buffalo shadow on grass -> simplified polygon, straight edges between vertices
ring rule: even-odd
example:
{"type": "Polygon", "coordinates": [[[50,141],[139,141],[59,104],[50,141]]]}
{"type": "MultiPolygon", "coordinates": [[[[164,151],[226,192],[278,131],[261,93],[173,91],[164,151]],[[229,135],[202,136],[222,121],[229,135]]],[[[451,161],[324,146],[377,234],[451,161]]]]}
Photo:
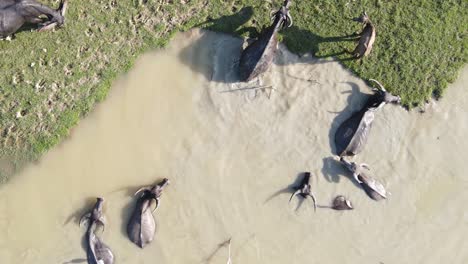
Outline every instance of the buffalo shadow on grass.
{"type": "MultiPolygon", "coordinates": [[[[281,32],[283,36],[283,41],[285,44],[292,52],[301,54],[310,53],[317,59],[324,58],[335,57],[346,54],[351,52],[343,47],[341,51],[336,51],[332,53],[328,54],[319,55],[320,51],[319,46],[322,44],[336,42],[348,42],[352,41],[354,42],[359,39],[359,35],[355,33],[347,35],[339,36],[333,36],[327,37],[321,36],[308,30],[302,29],[296,26],[291,27],[286,29],[281,32]]],[[[350,58],[346,58],[340,59],[341,61],[346,60],[353,60],[357,58],[351,56],[350,58]]],[[[282,66],[288,64],[286,61],[282,66]]]]}
{"type": "Polygon", "coordinates": [[[24,33],[22,32],[27,33],[27,32],[32,33],[34,32],[39,33],[39,31],[37,31],[41,28],[39,26],[35,24],[25,23],[25,24],[21,26],[18,30],[11,34],[10,36],[12,40],[16,39],[16,35],[21,35],[24,33]]]}
{"type": "Polygon", "coordinates": [[[198,24],[193,27],[200,27],[207,30],[225,33],[237,36],[238,35],[243,35],[244,33],[248,33],[250,37],[256,37],[260,34],[255,27],[241,27],[251,19],[254,13],[252,6],[243,7],[243,8],[237,12],[231,15],[226,15],[219,18],[215,19],[208,17],[207,21],[198,24]]]}
{"type": "MultiPolygon", "coordinates": [[[[31,33],[33,32],[38,33],[42,33],[38,31],[44,26],[44,24],[50,21],[50,18],[46,18],[48,17],[44,15],[41,16],[42,22],[38,23],[34,23],[24,22],[24,23],[18,30],[11,34],[11,38],[14,39],[15,39],[17,34],[23,35],[21,34],[26,33],[28,32],[31,33]]],[[[50,7],[53,9],[55,8],[50,7]]],[[[4,1],[2,0],[0,0],[0,1],[4,1]]]]}

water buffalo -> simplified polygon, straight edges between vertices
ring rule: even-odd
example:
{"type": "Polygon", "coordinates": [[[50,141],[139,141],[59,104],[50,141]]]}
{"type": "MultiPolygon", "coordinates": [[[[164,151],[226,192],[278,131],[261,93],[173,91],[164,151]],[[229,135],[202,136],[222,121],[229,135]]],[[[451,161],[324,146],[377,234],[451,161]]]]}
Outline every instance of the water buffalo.
{"type": "Polygon", "coordinates": [[[139,195],[136,206],[130,218],[127,228],[127,233],[130,240],[141,248],[143,248],[153,240],[156,229],[156,223],[153,217],[151,209],[152,203],[156,201],[156,206],[153,212],[159,207],[160,199],[163,189],[169,184],[169,180],[165,177],[159,184],[139,189],[135,194],[135,196],[139,195]]]}
{"type": "Polygon", "coordinates": [[[371,177],[363,170],[365,169],[370,170],[369,165],[362,163],[363,164],[358,164],[354,162],[350,162],[341,157],[340,160],[343,165],[352,173],[355,180],[361,185],[368,196],[373,199],[377,201],[379,200],[386,199],[387,192],[386,191],[382,184],[371,177]]]}
{"type": "Polygon", "coordinates": [[[335,134],[335,139],[336,153],[340,156],[353,156],[361,152],[367,141],[374,119],[376,110],[380,109],[382,107],[387,103],[400,103],[401,100],[399,96],[395,96],[386,91],[384,87],[376,80],[370,79],[370,81],[376,82],[381,89],[374,89],[374,94],[370,96],[362,109],[354,114],[339,126],[335,134]]]}
{"type": "Polygon", "coordinates": [[[0,38],[5,38],[9,37],[19,30],[25,23],[36,24],[41,24],[40,31],[48,30],[64,24],[64,16],[67,4],[66,0],[62,1],[59,8],[56,11],[50,8],[33,0],[0,0],[0,38]]]}
{"type": "Polygon", "coordinates": [[[299,185],[295,189],[295,191],[291,196],[289,200],[289,203],[295,195],[299,195],[303,197],[304,199],[308,197],[309,195],[312,199],[314,204],[314,211],[316,211],[316,199],[312,192],[311,193],[310,177],[311,176],[310,172],[306,172],[304,175],[304,177],[299,185]]]}
{"type": "Polygon", "coordinates": [[[108,246],[104,244],[96,234],[97,227],[100,226],[105,227],[105,222],[102,213],[103,202],[104,202],[103,198],[97,198],[97,201],[92,211],[82,216],[80,220],[80,227],[84,222],[88,222],[88,226],[86,234],[87,248],[87,259],[89,264],[110,264],[114,263],[114,256],[112,252],[108,246]]]}
{"type": "Polygon", "coordinates": [[[364,27],[362,31],[359,35],[360,37],[358,43],[358,44],[352,53],[352,55],[356,58],[361,58],[365,56],[368,56],[372,49],[373,45],[374,41],[375,43],[376,31],[375,26],[374,26],[366,12],[362,12],[364,13],[359,17],[353,19],[354,21],[362,23],[364,27]]]}
{"type": "Polygon", "coordinates": [[[239,66],[239,70],[241,81],[247,82],[253,79],[268,70],[270,65],[273,60],[278,48],[277,32],[282,28],[291,26],[293,22],[288,9],[290,5],[291,1],[285,0],[283,5],[272,17],[273,22],[272,25],[262,32],[259,38],[251,44],[242,52],[239,66]]]}
{"type": "Polygon", "coordinates": [[[342,195],[337,195],[334,200],[331,208],[337,210],[350,210],[354,209],[352,203],[342,195]]]}

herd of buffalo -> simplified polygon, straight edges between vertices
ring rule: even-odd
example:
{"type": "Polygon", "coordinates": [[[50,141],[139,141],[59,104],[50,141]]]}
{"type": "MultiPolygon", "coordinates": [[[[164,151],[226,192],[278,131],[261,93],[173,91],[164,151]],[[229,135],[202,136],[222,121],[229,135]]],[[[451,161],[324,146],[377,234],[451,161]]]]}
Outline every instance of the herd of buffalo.
{"type": "MultiPolygon", "coordinates": [[[[369,81],[376,83],[378,88],[374,89],[374,94],[370,96],[364,106],[341,124],[336,131],[334,140],[336,148],[336,153],[339,157],[340,161],[353,175],[354,180],[361,186],[369,197],[375,200],[386,199],[386,191],[383,185],[369,175],[365,169],[369,170],[369,166],[363,163],[359,164],[346,160],[345,156],[354,156],[362,151],[367,141],[377,110],[381,108],[388,103],[400,103],[400,97],[393,95],[387,91],[381,83],[371,78],[369,81]]],[[[283,5],[271,18],[273,22],[271,26],[264,31],[257,40],[248,46],[242,53],[239,66],[239,73],[242,81],[249,81],[257,77],[268,69],[273,60],[278,49],[278,44],[276,35],[279,30],[285,27],[291,26],[293,22],[289,12],[290,0],[285,0],[283,5]]],[[[352,19],[363,24],[363,29],[359,35],[358,44],[351,54],[354,58],[359,59],[365,57],[370,53],[376,37],[376,29],[365,11],[360,17],[352,19]]],[[[314,209],[316,209],[316,199],[311,190],[310,179],[310,173],[306,172],[300,184],[296,188],[290,199],[295,195],[299,195],[304,198],[311,197],[314,203],[314,209]]],[[[353,209],[352,203],[343,196],[339,194],[334,200],[331,208],[338,210],[348,210],[353,209]]]]}
{"type": "MultiPolygon", "coordinates": [[[[152,214],[159,206],[161,194],[164,189],[170,182],[166,177],[159,183],[151,186],[140,188],[135,194],[138,198],[133,212],[130,217],[127,227],[127,233],[130,240],[138,246],[142,248],[151,243],[154,237],[156,229],[156,223],[152,214]],[[152,209],[154,203],[154,209],[152,209]]],[[[104,198],[98,197],[96,202],[92,211],[82,216],[79,222],[80,226],[87,221],[88,223],[86,235],[87,247],[87,259],[89,264],[110,264],[114,263],[114,255],[110,249],[96,234],[97,227],[101,225],[104,229],[105,221],[102,212],[104,198]]]]}
{"type": "MultiPolygon", "coordinates": [[[[335,136],[336,153],[344,167],[352,173],[354,179],[362,188],[369,197],[375,200],[386,199],[386,191],[382,184],[367,174],[369,167],[366,163],[360,164],[346,160],[346,156],[354,156],[362,151],[368,139],[376,111],[388,103],[400,103],[400,97],[388,93],[383,85],[375,80],[369,79],[379,87],[374,89],[374,94],[369,97],[362,109],[354,113],[338,127],[335,136]]],[[[281,8],[271,16],[272,24],[261,33],[258,39],[252,43],[242,52],[239,63],[239,75],[241,81],[247,82],[258,77],[267,70],[273,61],[278,49],[277,32],[283,28],[292,26],[293,21],[289,12],[290,0],[285,0],[281,8]]],[[[0,38],[9,38],[26,23],[39,25],[39,31],[51,29],[64,24],[64,17],[68,0],[61,1],[59,8],[54,10],[33,0],[0,0],[0,38]]],[[[135,208],[128,222],[127,233],[130,240],[137,245],[142,248],[153,240],[156,224],[152,213],[158,208],[162,192],[169,183],[169,179],[163,179],[160,183],[139,189],[134,195],[138,197],[135,208]]],[[[80,225],[87,223],[86,239],[87,243],[87,259],[90,264],[110,264],[114,262],[114,255],[95,233],[99,226],[104,227],[105,223],[102,213],[103,199],[98,197],[94,208],[80,219],[80,225]]],[[[363,30],[359,35],[358,46],[350,53],[357,59],[362,58],[370,53],[376,36],[376,30],[365,11],[360,17],[352,20],[363,23],[363,30]]],[[[311,190],[310,179],[311,175],[307,172],[291,196],[290,201],[296,194],[305,198],[310,196],[314,203],[314,209],[316,209],[316,199],[311,190]]],[[[340,194],[334,200],[330,208],[338,210],[348,210],[353,209],[352,203],[340,194]]]]}
{"type": "MultiPolygon", "coordinates": [[[[374,82],[378,87],[373,90],[374,94],[370,96],[364,106],[341,124],[336,131],[334,140],[336,148],[336,153],[339,157],[340,162],[352,173],[354,179],[363,189],[368,196],[375,200],[385,199],[387,194],[383,185],[368,174],[369,167],[366,163],[359,164],[346,160],[345,156],[354,156],[362,151],[367,141],[377,110],[381,108],[388,103],[392,103],[399,104],[401,100],[399,96],[395,96],[388,92],[381,83],[373,79],[368,80],[374,82]]],[[[289,12],[290,0],[285,0],[283,5],[272,17],[273,24],[265,30],[256,41],[249,45],[242,53],[239,66],[239,73],[242,81],[249,81],[257,77],[268,69],[273,60],[278,49],[278,44],[276,35],[279,30],[285,27],[291,26],[293,22],[289,12]]],[[[354,58],[359,59],[366,56],[370,53],[376,37],[376,29],[365,11],[360,17],[352,19],[363,24],[363,29],[358,36],[358,44],[351,54],[354,58]]],[[[296,188],[290,199],[295,195],[299,195],[304,198],[311,197],[314,203],[314,209],[316,209],[316,199],[311,190],[310,179],[310,173],[306,172],[300,184],[296,188]]],[[[338,210],[348,210],[353,209],[352,203],[343,196],[339,194],[334,200],[331,208],[338,210]]]]}

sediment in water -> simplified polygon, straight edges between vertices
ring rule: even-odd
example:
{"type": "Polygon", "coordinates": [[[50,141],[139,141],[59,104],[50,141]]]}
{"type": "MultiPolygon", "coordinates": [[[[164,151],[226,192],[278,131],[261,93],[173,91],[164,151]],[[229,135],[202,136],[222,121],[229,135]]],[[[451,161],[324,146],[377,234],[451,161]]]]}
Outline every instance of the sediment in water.
{"type": "Polygon", "coordinates": [[[119,263],[225,263],[227,248],[217,249],[218,244],[233,236],[232,263],[297,263],[310,262],[337,263],[438,263],[442,260],[452,263],[466,263],[468,259],[466,239],[468,219],[464,205],[467,200],[464,153],[468,144],[463,138],[467,131],[468,91],[461,88],[468,82],[466,69],[441,102],[431,104],[424,115],[390,105],[378,113],[367,148],[354,160],[369,163],[372,173],[392,194],[387,201],[374,202],[348,178],[346,170],[331,156],[334,131],[340,123],[361,106],[370,90],[363,81],[355,77],[334,61],[317,60],[309,56],[297,57],[282,47],[273,66],[259,83],[240,84],[236,82],[236,67],[242,40],[225,35],[195,30],[178,35],[167,49],[142,56],[131,72],[116,83],[107,100],[76,128],[68,140],[45,155],[38,164],[32,165],[0,189],[0,263],[62,263],[86,256],[80,241],[84,232],[77,223],[80,214],[87,210],[97,195],[106,198],[105,214],[108,224],[102,238],[112,249],[119,263]],[[126,237],[125,226],[134,201],[131,196],[139,187],[151,184],[164,177],[170,178],[172,184],[163,195],[161,205],[155,215],[159,228],[154,242],[141,252],[126,237]],[[323,209],[314,213],[310,200],[287,202],[290,195],[286,188],[297,180],[297,175],[304,171],[312,171],[311,185],[320,205],[329,205],[336,195],[343,194],[352,201],[355,209],[347,213],[323,209]],[[252,89],[260,85],[268,88],[252,89]]]}

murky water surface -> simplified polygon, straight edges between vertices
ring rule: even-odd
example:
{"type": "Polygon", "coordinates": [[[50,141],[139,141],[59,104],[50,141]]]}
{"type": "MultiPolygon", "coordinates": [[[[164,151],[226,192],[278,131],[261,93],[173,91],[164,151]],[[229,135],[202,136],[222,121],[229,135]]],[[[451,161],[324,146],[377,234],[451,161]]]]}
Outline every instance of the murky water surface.
{"type": "Polygon", "coordinates": [[[369,163],[375,177],[383,182],[392,195],[387,201],[376,202],[370,199],[350,181],[349,176],[331,156],[331,138],[337,125],[361,105],[370,88],[335,62],[295,56],[282,48],[273,67],[258,83],[244,84],[235,83],[236,75],[235,64],[240,52],[241,40],[224,35],[192,31],[178,36],[166,50],[144,55],[129,74],[118,81],[108,98],[72,132],[70,138],[50,152],[37,164],[31,166],[0,189],[0,263],[75,263],[86,257],[81,243],[85,230],[78,227],[78,217],[94,203],[94,196],[106,198],[105,213],[108,223],[102,238],[114,251],[118,263],[227,263],[227,248],[217,246],[232,236],[232,263],[468,263],[467,163],[466,158],[468,122],[468,67],[448,91],[443,101],[431,104],[424,115],[389,104],[379,112],[367,148],[354,160],[369,163]],[[156,240],[142,251],[126,238],[125,225],[133,204],[132,193],[142,185],[150,184],[164,177],[171,178],[171,184],[163,195],[156,217],[159,225],[156,240]],[[288,202],[290,194],[285,188],[297,181],[297,174],[304,171],[311,171],[313,189],[320,205],[328,205],[336,194],[347,195],[355,205],[355,211],[339,212],[323,208],[314,213],[310,200],[288,202]],[[260,85],[268,87],[263,89],[247,89],[260,85]]]}

